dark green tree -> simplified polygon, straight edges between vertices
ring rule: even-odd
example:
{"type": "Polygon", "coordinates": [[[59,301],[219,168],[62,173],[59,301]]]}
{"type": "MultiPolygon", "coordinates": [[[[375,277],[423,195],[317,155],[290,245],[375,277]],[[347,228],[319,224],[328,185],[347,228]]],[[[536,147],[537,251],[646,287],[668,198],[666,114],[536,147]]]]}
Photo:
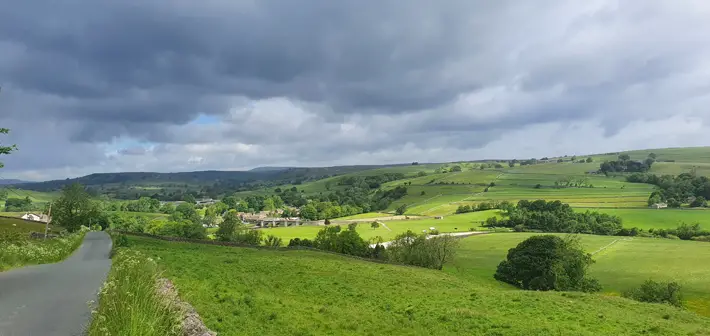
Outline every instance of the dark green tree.
{"type": "Polygon", "coordinates": [[[222,223],[219,224],[219,227],[215,234],[218,240],[223,241],[229,241],[233,240],[235,232],[237,228],[241,223],[241,221],[237,215],[237,213],[233,211],[228,211],[224,216],[222,223]]]}
{"type": "Polygon", "coordinates": [[[82,184],[74,183],[64,187],[60,197],[52,206],[52,223],[66,229],[70,232],[77,231],[83,225],[89,227],[92,215],[97,215],[97,209],[93,206],[89,195],[82,184]]]}
{"type": "Polygon", "coordinates": [[[405,204],[403,204],[398,207],[397,206],[396,213],[398,215],[403,215],[407,210],[407,205],[405,204]]]}
{"type": "Polygon", "coordinates": [[[593,262],[591,255],[584,252],[579,245],[579,239],[571,237],[564,239],[557,236],[547,235],[539,235],[530,237],[508,252],[507,259],[500,263],[494,276],[497,280],[505,282],[526,290],[540,290],[581,291],[592,292],[601,290],[598,282],[585,276],[588,268],[593,262]]]}

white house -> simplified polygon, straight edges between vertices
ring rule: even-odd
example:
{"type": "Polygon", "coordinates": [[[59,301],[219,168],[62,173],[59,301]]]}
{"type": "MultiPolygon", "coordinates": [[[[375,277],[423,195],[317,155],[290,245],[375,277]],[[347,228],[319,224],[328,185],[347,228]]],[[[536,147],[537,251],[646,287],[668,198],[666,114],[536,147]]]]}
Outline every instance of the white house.
{"type": "Polygon", "coordinates": [[[665,203],[657,203],[650,206],[652,208],[658,209],[662,208],[666,208],[669,206],[665,203]]]}
{"type": "Polygon", "coordinates": [[[46,222],[48,218],[47,217],[46,215],[39,215],[31,213],[27,213],[24,215],[20,217],[25,220],[26,220],[42,222],[46,222]]]}

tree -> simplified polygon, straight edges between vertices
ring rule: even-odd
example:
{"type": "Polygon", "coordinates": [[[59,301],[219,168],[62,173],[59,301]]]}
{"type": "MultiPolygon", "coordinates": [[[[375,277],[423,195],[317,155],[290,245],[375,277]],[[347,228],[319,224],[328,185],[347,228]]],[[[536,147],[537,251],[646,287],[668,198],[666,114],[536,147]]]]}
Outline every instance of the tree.
{"type": "Polygon", "coordinates": [[[227,205],[229,209],[236,209],[238,201],[236,197],[232,196],[228,196],[223,199],[221,201],[227,205]]]}
{"type": "Polygon", "coordinates": [[[272,198],[266,198],[263,203],[263,210],[266,211],[270,212],[276,210],[276,207],[272,198]]]}
{"type": "Polygon", "coordinates": [[[630,156],[627,154],[622,154],[618,156],[618,159],[623,162],[624,161],[628,161],[630,160],[630,156]]]}
{"type": "Polygon", "coordinates": [[[160,212],[164,214],[171,214],[175,211],[175,207],[173,203],[166,203],[162,205],[160,209],[160,212]]]}
{"type": "Polygon", "coordinates": [[[391,260],[405,264],[437,269],[442,269],[444,264],[449,261],[454,257],[455,252],[458,241],[454,237],[448,236],[439,236],[428,239],[426,234],[417,234],[411,231],[396,236],[387,249],[387,253],[391,260]]]}
{"type": "Polygon", "coordinates": [[[649,153],[648,156],[648,158],[655,160],[656,160],[657,156],[657,154],[653,153],[649,153]]]}
{"type": "Polygon", "coordinates": [[[405,204],[401,204],[396,210],[396,214],[399,215],[403,215],[407,210],[407,205],[405,204]]]}
{"type": "Polygon", "coordinates": [[[318,216],[318,211],[313,204],[308,204],[306,205],[300,209],[300,217],[306,220],[317,220],[318,216]]]}
{"type": "MultiPolygon", "coordinates": [[[[0,155],[7,155],[16,150],[17,149],[16,145],[6,146],[2,146],[0,142],[0,155]]],[[[0,128],[0,134],[9,134],[9,129],[5,128],[0,128]]],[[[1,168],[5,167],[2,161],[0,161],[0,168],[1,168]]]]}
{"type": "Polygon", "coordinates": [[[649,279],[642,284],[639,288],[622,293],[622,296],[642,302],[669,304],[678,307],[683,307],[683,297],[681,291],[681,286],[675,282],[657,282],[649,279]]]}
{"type": "Polygon", "coordinates": [[[70,232],[75,232],[83,225],[88,227],[90,224],[91,215],[96,214],[92,206],[90,198],[83,185],[76,183],[64,187],[58,200],[53,204],[52,211],[52,223],[66,229],[70,232]]]}
{"type": "Polygon", "coordinates": [[[188,195],[183,196],[183,201],[184,201],[190,204],[196,204],[196,200],[194,196],[190,194],[186,194],[188,195]]]}
{"type": "Polygon", "coordinates": [[[372,229],[376,229],[380,227],[380,223],[376,221],[374,221],[371,223],[371,227],[372,229]]]}
{"type": "Polygon", "coordinates": [[[600,286],[596,280],[585,277],[587,269],[593,262],[590,254],[586,253],[581,249],[578,238],[571,238],[563,239],[559,237],[550,235],[531,236],[509,251],[506,259],[500,263],[494,276],[497,280],[505,282],[527,290],[539,290],[546,291],[550,290],[571,291],[569,290],[592,292],[600,290],[600,286]]]}
{"type": "Polygon", "coordinates": [[[692,207],[707,207],[708,204],[706,199],[702,196],[697,196],[690,205],[692,207]]]}
{"type": "Polygon", "coordinates": [[[587,162],[585,163],[591,163],[593,162],[593,158],[592,157],[588,157],[585,161],[587,162]]]}

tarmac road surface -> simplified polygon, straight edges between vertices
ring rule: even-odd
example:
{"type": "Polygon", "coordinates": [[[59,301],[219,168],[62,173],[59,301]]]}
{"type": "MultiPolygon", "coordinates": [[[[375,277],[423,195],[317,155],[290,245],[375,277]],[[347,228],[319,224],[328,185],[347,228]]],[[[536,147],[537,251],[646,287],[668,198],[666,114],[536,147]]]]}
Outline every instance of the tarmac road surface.
{"type": "Polygon", "coordinates": [[[82,335],[90,319],[90,309],[88,302],[94,300],[111,266],[109,257],[112,244],[110,237],[104,232],[88,232],[80,248],[64,261],[60,263],[30,266],[0,273],[0,336],[65,336],[82,335]]]}

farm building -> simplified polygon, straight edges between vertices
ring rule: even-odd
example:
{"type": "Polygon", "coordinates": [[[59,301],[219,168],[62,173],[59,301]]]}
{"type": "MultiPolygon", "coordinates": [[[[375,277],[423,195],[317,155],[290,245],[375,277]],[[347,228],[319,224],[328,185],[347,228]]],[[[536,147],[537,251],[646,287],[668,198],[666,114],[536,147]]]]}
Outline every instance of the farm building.
{"type": "Polygon", "coordinates": [[[656,209],[666,208],[669,206],[665,203],[657,203],[652,205],[649,207],[656,209]]]}
{"type": "Polygon", "coordinates": [[[444,219],[444,216],[435,216],[435,219],[440,220],[444,219]]]}
{"type": "Polygon", "coordinates": [[[25,215],[21,216],[21,219],[33,221],[42,222],[47,222],[48,220],[48,216],[43,214],[26,213],[25,215]]]}

